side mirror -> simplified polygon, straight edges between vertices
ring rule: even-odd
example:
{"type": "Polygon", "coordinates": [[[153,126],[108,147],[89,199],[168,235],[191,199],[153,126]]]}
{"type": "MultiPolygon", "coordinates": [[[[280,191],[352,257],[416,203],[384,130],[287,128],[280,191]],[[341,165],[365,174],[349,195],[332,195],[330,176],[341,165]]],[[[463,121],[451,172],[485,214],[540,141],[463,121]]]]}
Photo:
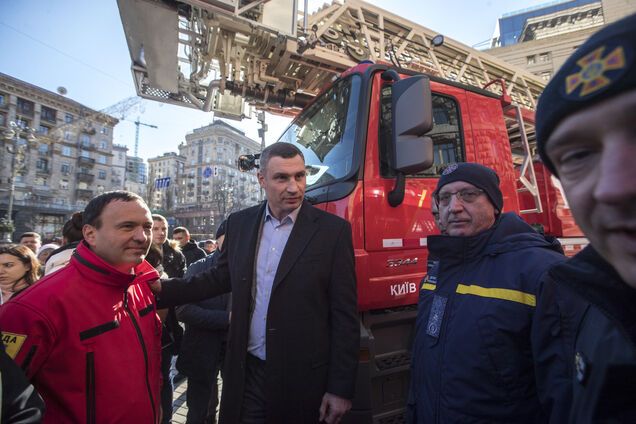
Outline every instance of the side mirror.
{"type": "Polygon", "coordinates": [[[393,152],[391,165],[394,170],[406,174],[414,174],[429,168],[434,162],[432,139],[423,135],[432,130],[433,124],[431,91],[429,78],[425,76],[416,76],[396,81],[392,87],[392,115],[393,120],[392,137],[392,146],[393,152]]]}

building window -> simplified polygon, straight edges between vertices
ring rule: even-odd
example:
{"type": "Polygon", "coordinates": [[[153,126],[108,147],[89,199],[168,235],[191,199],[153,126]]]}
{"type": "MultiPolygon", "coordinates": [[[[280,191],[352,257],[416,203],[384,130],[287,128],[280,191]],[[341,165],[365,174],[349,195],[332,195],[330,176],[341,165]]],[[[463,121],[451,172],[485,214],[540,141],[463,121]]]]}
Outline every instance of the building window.
{"type": "Polygon", "coordinates": [[[61,151],[63,156],[72,156],[72,152],[70,147],[67,146],[63,146],[61,151]]]}
{"type": "Polygon", "coordinates": [[[66,163],[63,163],[61,166],[61,172],[64,174],[69,174],[70,172],[70,164],[66,163]]]}
{"type": "Polygon", "coordinates": [[[65,116],[65,123],[73,123],[74,119],[73,115],[69,113],[66,113],[65,116]]]}
{"type": "Polygon", "coordinates": [[[80,150],[80,156],[86,158],[90,158],[90,152],[85,150],[80,150]]]}
{"type": "Polygon", "coordinates": [[[540,77],[545,81],[549,81],[552,75],[552,73],[548,71],[540,73],[540,77]]]}
{"type": "Polygon", "coordinates": [[[107,159],[106,156],[102,155],[98,155],[97,160],[97,162],[101,164],[105,164],[107,163],[107,159]]]}
{"type": "Polygon", "coordinates": [[[541,53],[539,56],[539,61],[543,63],[545,63],[550,62],[551,58],[550,57],[550,53],[548,52],[544,53],[541,53]]]}
{"type": "Polygon", "coordinates": [[[41,111],[41,120],[44,120],[52,123],[56,123],[56,110],[45,106],[42,106],[41,111]]]}
{"type": "Polygon", "coordinates": [[[17,111],[19,114],[23,114],[31,116],[33,116],[34,110],[34,103],[25,99],[19,98],[17,100],[17,111]]]}
{"type": "Polygon", "coordinates": [[[106,126],[102,127],[101,126],[100,133],[100,134],[104,135],[108,135],[109,131],[108,127],[104,127],[106,126]]]}
{"type": "Polygon", "coordinates": [[[531,65],[536,63],[536,55],[526,56],[527,61],[527,65],[531,65]]]}
{"type": "Polygon", "coordinates": [[[69,181],[65,179],[61,179],[59,183],[59,188],[62,190],[68,190],[69,181]]]}
{"type": "Polygon", "coordinates": [[[104,150],[108,148],[108,142],[106,140],[102,140],[100,143],[100,148],[104,150]]]}
{"type": "Polygon", "coordinates": [[[0,94],[0,106],[3,106],[5,103],[5,94],[1,93],[0,94]]]}
{"type": "Polygon", "coordinates": [[[44,177],[37,177],[35,181],[35,185],[42,186],[47,186],[48,184],[48,179],[44,177]]]}
{"type": "Polygon", "coordinates": [[[102,170],[99,170],[98,173],[98,178],[104,180],[106,179],[106,171],[102,170]]]}
{"type": "Polygon", "coordinates": [[[64,134],[64,140],[67,141],[72,141],[73,135],[70,131],[65,131],[64,134]]]}
{"type": "Polygon", "coordinates": [[[45,143],[41,143],[38,145],[38,149],[39,153],[43,154],[47,154],[49,150],[49,145],[45,143]]]}
{"type": "Polygon", "coordinates": [[[0,113],[0,126],[6,126],[6,115],[4,113],[0,113]]]}
{"type": "Polygon", "coordinates": [[[47,159],[39,158],[36,163],[36,166],[37,170],[42,171],[48,171],[48,161],[47,159]]]}
{"type": "Polygon", "coordinates": [[[89,147],[90,145],[90,136],[86,134],[81,134],[80,137],[80,141],[82,146],[89,147]]]}

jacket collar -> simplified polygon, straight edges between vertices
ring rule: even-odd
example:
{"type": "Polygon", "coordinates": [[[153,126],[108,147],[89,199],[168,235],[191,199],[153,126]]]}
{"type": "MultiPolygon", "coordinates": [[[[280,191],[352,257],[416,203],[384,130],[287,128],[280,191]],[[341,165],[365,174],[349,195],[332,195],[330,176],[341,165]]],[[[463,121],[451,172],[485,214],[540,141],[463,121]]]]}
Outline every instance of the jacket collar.
{"type": "Polygon", "coordinates": [[[505,252],[509,252],[532,247],[546,248],[560,252],[558,241],[549,241],[542,235],[537,232],[514,213],[504,213],[499,216],[492,227],[474,236],[458,236],[438,235],[428,236],[428,247],[432,255],[436,259],[447,257],[466,259],[488,255],[495,255],[505,252]]]}
{"type": "Polygon", "coordinates": [[[159,278],[159,274],[149,263],[144,260],[134,268],[134,274],[126,274],[116,269],[94,253],[85,241],[82,241],[77,247],[71,259],[71,264],[79,269],[82,274],[88,278],[101,284],[117,287],[126,288],[134,282],[138,283],[151,281],[159,278]]]}

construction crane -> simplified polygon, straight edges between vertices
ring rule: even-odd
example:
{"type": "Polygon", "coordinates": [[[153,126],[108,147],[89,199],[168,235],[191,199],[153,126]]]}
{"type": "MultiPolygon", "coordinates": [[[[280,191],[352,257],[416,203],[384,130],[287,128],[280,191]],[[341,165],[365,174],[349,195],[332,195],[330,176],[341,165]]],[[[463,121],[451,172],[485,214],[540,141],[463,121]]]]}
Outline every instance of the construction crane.
{"type": "Polygon", "coordinates": [[[135,137],[134,154],[135,157],[138,157],[139,138],[140,126],[142,125],[151,128],[155,128],[157,130],[158,126],[146,123],[140,122],[140,117],[138,116],[134,123],[136,127],[135,137]]]}
{"type": "Polygon", "coordinates": [[[532,110],[545,84],[539,77],[490,55],[438,34],[429,29],[360,0],[347,0],[326,5],[311,15],[299,18],[297,12],[298,0],[179,0],[171,2],[117,0],[132,60],[132,73],[138,95],[148,99],[214,112],[224,117],[242,118],[245,101],[259,109],[286,114],[295,114],[294,108],[302,107],[338,74],[364,60],[392,63],[397,67],[423,72],[509,96],[514,103],[532,110]],[[495,79],[502,83],[487,85],[495,79]],[[288,11],[282,19],[281,11],[288,11]]]}

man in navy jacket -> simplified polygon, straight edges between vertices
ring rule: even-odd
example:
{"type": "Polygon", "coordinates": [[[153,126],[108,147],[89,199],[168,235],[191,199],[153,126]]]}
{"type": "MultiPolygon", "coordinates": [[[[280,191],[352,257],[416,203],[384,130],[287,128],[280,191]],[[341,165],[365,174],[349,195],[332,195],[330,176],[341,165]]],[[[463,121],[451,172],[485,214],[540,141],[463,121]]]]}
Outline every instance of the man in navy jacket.
{"type": "Polygon", "coordinates": [[[535,308],[540,278],[550,265],[563,260],[558,243],[549,242],[513,213],[502,213],[503,199],[497,174],[491,169],[475,163],[460,163],[449,166],[440,178],[434,195],[439,211],[440,224],[445,228],[445,234],[428,237],[429,271],[421,286],[412,359],[412,380],[408,409],[410,423],[470,422],[475,423],[534,423],[547,421],[551,411],[542,405],[535,379],[530,330],[537,319],[535,308]]]}
{"type": "MultiPolygon", "coordinates": [[[[216,409],[219,398],[218,394],[217,377],[222,365],[227,331],[230,321],[230,314],[228,310],[229,294],[223,294],[196,303],[180,306],[176,310],[178,320],[184,323],[186,327],[181,344],[181,350],[176,365],[178,370],[188,378],[188,386],[186,394],[186,400],[188,408],[187,424],[212,423],[216,422],[216,409]]],[[[212,254],[192,264],[187,270],[185,277],[190,277],[215,266],[222,247],[225,231],[225,221],[217,229],[216,236],[218,247],[212,254]]]]}

